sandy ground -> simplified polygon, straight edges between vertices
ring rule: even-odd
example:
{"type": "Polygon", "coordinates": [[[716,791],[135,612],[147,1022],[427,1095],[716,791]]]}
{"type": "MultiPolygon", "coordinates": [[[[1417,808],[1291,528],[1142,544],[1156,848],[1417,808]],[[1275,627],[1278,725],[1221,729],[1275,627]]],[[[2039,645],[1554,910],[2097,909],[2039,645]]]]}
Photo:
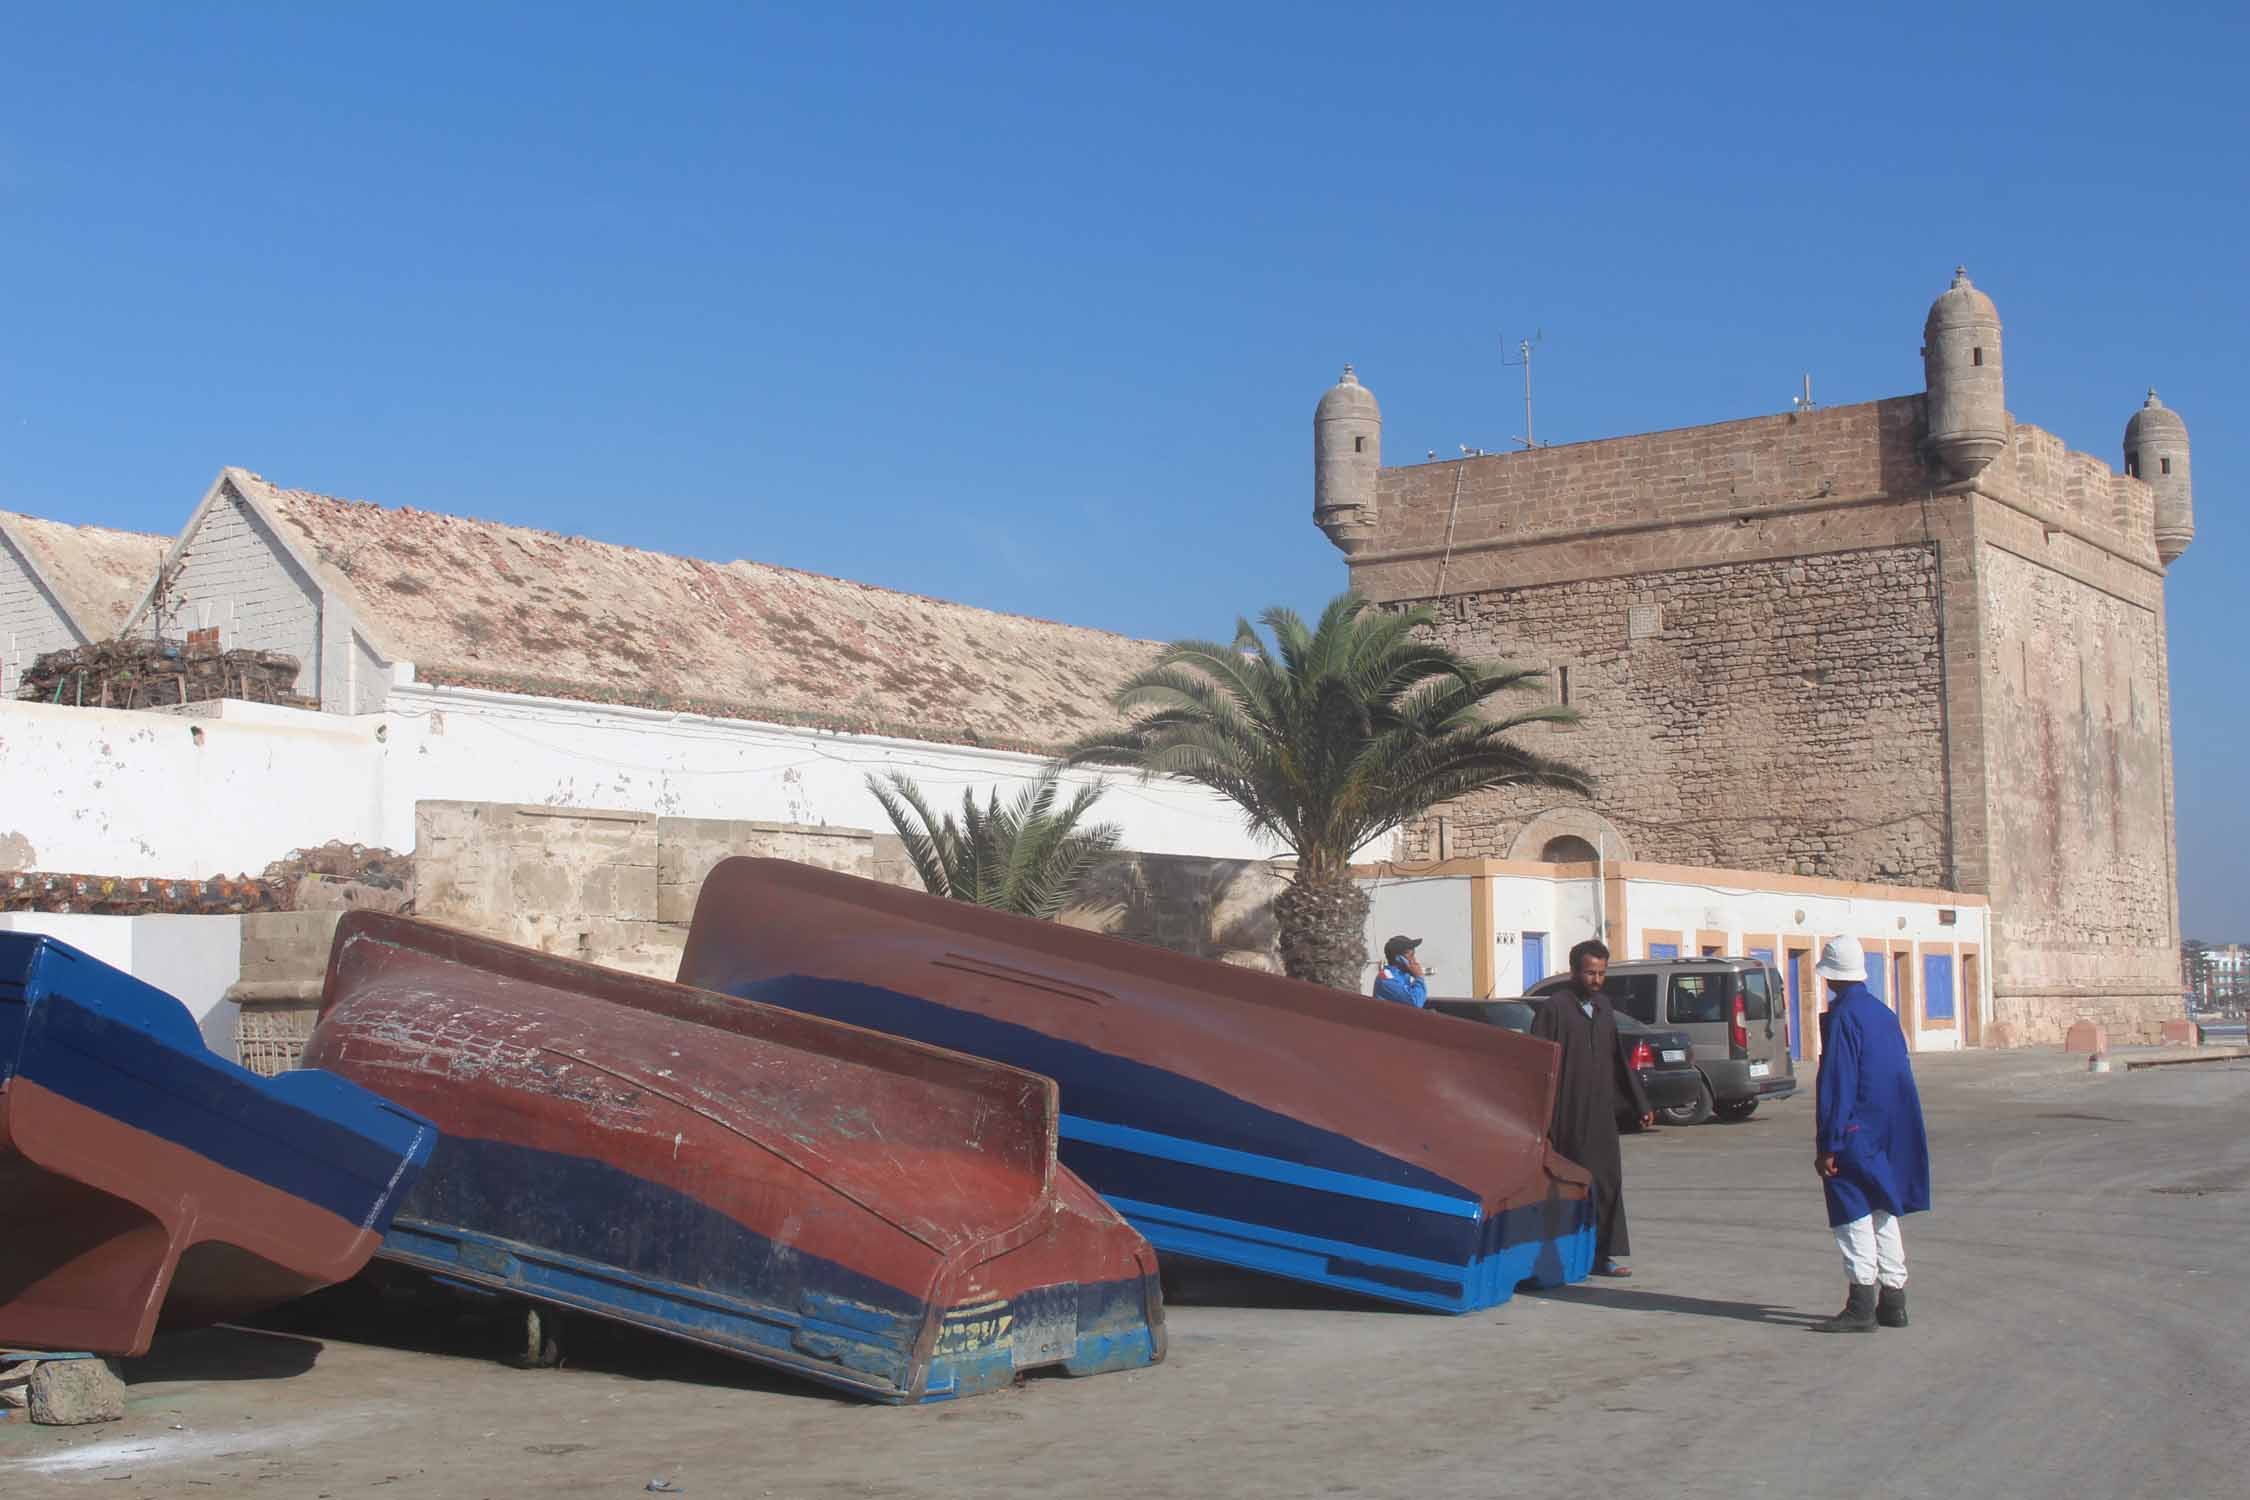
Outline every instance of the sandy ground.
{"type": "Polygon", "coordinates": [[[1913,1327],[1837,1339],[1803,1329],[1841,1303],[1842,1277],[1810,1169],[1810,1100],[1787,1101],[1742,1124],[1666,1130],[1625,1142],[1636,1278],[1518,1298],[1490,1313],[1457,1318],[1393,1311],[1212,1271],[1186,1275],[1170,1308],[1171,1358],[1157,1369],[1085,1380],[1041,1379],[1000,1394],[913,1410],[867,1406],[655,1339],[573,1324],[564,1369],[528,1372],[499,1365],[455,1324],[313,1325],[309,1334],[215,1330],[169,1338],[135,1364],[126,1421],[68,1431],[0,1421],[0,1497],[88,1491],[105,1496],[637,1496],[659,1477],[693,1496],[1051,1495],[1445,1497],[1569,1492],[1890,1496],[2239,1495],[2250,1467],[2250,1270],[2250,1061],[2091,1076],[2053,1055],[1969,1054],[1920,1062],[1935,1149],[1936,1212],[1907,1221],[1913,1327]]]}

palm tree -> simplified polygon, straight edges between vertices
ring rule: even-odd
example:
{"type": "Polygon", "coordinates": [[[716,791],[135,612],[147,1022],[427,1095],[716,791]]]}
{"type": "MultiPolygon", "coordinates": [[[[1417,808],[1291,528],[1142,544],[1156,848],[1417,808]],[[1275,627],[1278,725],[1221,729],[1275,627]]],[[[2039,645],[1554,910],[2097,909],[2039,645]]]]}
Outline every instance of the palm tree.
{"type": "Polygon", "coordinates": [[[1365,923],[1370,903],[1349,872],[1354,851],[1440,803],[1475,792],[1518,785],[1590,792],[1593,778],[1563,762],[1523,749],[1508,737],[1528,724],[1575,722],[1573,711],[1551,705],[1496,718],[1481,712],[1491,698],[1534,686],[1545,674],[1502,664],[1475,664],[1427,638],[1436,616],[1426,607],[1386,613],[1352,591],[1332,599],[1311,631],[1294,611],[1275,606],[1260,617],[1274,639],[1271,648],[1247,620],[1239,620],[1234,642],[1178,641],[1118,691],[1115,704],[1124,711],[1148,710],[1125,727],[1088,736],[1064,752],[1064,764],[1121,765],[1201,784],[1238,803],[1252,831],[1273,837],[1297,856],[1293,884],[1275,902],[1281,959],[1290,976],[1356,989],[1366,956],[1365,923]]]}
{"type": "Polygon", "coordinates": [[[935,814],[912,779],[894,771],[885,781],[870,774],[866,783],[889,817],[926,889],[935,895],[1047,920],[1060,914],[1103,856],[1117,847],[1122,833],[1116,824],[1077,826],[1104,792],[1100,785],[1081,787],[1067,805],[1056,811],[1058,769],[1050,766],[1003,807],[996,788],[982,808],[971,791],[964,790],[960,820],[935,814]]]}

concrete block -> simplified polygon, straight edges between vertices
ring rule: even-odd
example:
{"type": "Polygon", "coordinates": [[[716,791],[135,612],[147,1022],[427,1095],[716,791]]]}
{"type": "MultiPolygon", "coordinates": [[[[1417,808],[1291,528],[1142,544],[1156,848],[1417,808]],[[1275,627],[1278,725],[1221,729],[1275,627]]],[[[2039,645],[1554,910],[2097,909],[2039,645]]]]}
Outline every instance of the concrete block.
{"type": "Polygon", "coordinates": [[[2200,1027],[2192,1021],[2181,1019],[2162,1022],[2160,1040],[2163,1045],[2199,1046],[2201,1042],[2200,1027]]]}
{"type": "Polygon", "coordinates": [[[125,1385],[113,1362],[100,1358],[41,1361],[33,1370],[29,1384],[28,1410],[32,1422],[48,1425],[79,1425],[120,1420],[124,1414],[125,1385]]]}
{"type": "Polygon", "coordinates": [[[2106,1028],[2094,1022],[2080,1021],[2070,1026],[2064,1042],[2065,1051],[2073,1053],[2107,1053],[2109,1048],[2106,1028]]]}
{"type": "Polygon", "coordinates": [[[317,978],[324,974],[341,910],[249,913],[241,918],[241,979],[249,983],[317,978]]]}

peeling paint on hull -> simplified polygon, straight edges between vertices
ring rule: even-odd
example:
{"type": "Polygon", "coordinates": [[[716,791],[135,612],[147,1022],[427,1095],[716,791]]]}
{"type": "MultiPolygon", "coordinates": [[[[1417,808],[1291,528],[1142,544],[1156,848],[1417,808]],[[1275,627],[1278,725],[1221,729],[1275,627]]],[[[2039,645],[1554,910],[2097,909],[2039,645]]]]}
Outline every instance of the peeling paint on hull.
{"type": "Polygon", "coordinates": [[[309,1060],[431,1114],[447,1135],[379,1252],[385,1260],[599,1315],[742,1356],[881,1401],[917,1401],[987,1391],[1034,1367],[1088,1374],[1149,1364],[1163,1356],[1163,1318],[1153,1250],[1057,1160],[1055,1085],[1012,1068],[395,917],[355,912],[340,924],[309,1060]]]}

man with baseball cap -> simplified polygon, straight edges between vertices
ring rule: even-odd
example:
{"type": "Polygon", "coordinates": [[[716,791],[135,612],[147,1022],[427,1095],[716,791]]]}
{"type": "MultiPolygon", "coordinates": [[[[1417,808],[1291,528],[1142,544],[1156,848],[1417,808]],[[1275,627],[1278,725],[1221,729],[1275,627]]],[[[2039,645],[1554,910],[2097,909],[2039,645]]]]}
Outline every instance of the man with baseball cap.
{"type": "Polygon", "coordinates": [[[1812,1325],[1821,1332],[1857,1332],[1908,1325],[1905,1294],[1907,1268],[1898,1218],[1931,1207],[1927,1138],[1905,1040],[1897,1016],[1867,988],[1863,952],[1855,939],[1841,938],[1827,942],[1814,972],[1828,984],[1831,1002],[1821,1017],[1822,1042],[1817,1085],[1816,1169],[1822,1178],[1829,1220],[1848,1272],[1847,1302],[1837,1316],[1812,1325]]]}
{"type": "Polygon", "coordinates": [[[1374,982],[1373,993],[1376,998],[1404,1003],[1419,1008],[1425,1007],[1427,999],[1426,973],[1415,954],[1422,939],[1395,934],[1385,944],[1384,961],[1374,982]]]}

